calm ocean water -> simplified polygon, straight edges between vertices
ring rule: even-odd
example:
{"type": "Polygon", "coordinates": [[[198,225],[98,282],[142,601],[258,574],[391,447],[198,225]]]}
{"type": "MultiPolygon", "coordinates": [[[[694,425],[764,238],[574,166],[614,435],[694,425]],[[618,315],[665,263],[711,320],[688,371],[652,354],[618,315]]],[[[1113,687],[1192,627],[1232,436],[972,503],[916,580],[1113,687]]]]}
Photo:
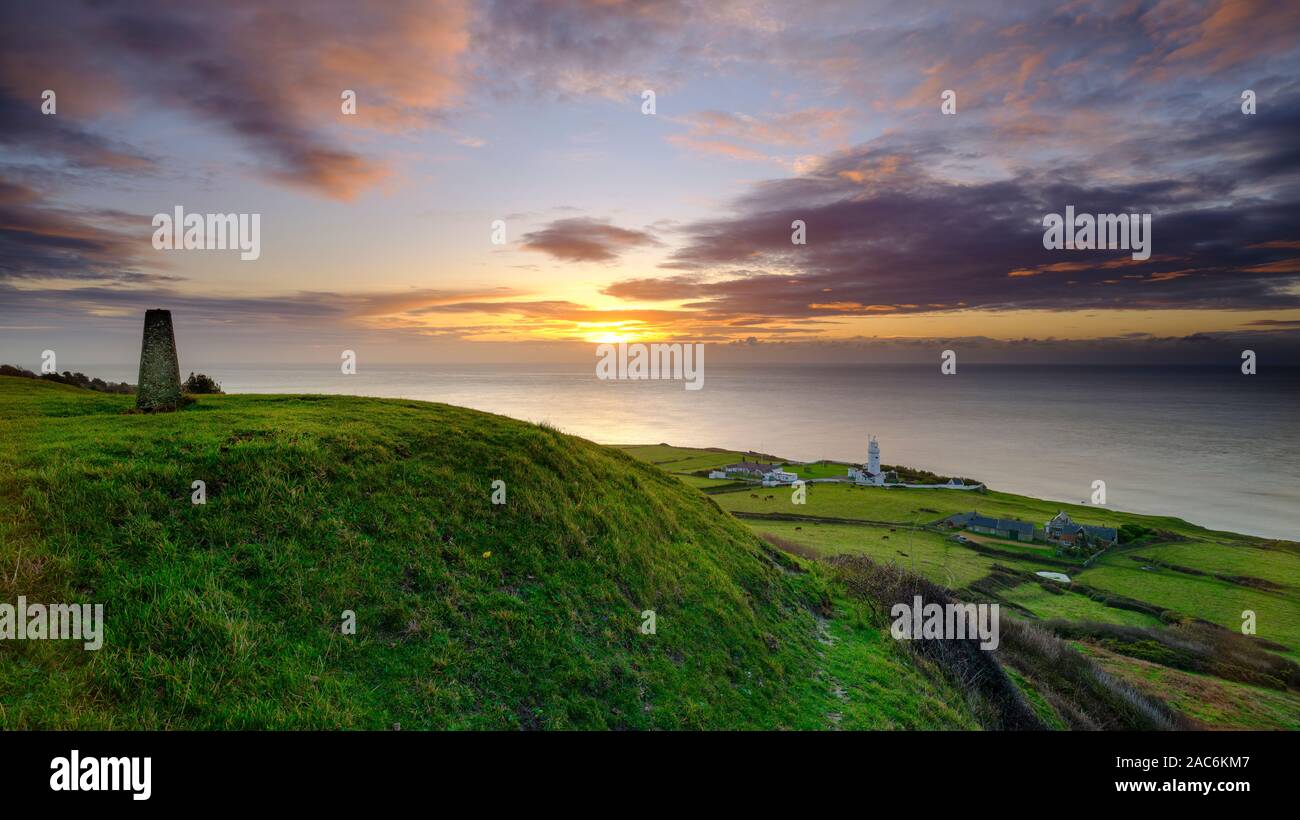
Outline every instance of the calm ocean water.
{"type": "MultiPolygon", "coordinates": [[[[624,382],[596,380],[593,365],[362,366],[357,375],[343,376],[337,364],[262,367],[213,365],[202,368],[231,392],[337,393],[420,399],[465,406],[532,421],[548,421],[563,430],[602,443],[658,443],[760,450],[793,459],[865,460],[868,433],[879,437],[883,462],[978,478],[997,489],[1076,503],[1088,499],[1094,479],[1106,481],[1108,506],[1136,512],[1175,515],[1203,526],[1300,541],[1300,369],[1245,376],[1230,368],[961,366],[958,375],[940,376],[937,366],[708,365],[703,390],[686,391],[681,382],[624,382]]],[[[104,367],[85,370],[107,378],[135,381],[133,368],[104,367]]]]}

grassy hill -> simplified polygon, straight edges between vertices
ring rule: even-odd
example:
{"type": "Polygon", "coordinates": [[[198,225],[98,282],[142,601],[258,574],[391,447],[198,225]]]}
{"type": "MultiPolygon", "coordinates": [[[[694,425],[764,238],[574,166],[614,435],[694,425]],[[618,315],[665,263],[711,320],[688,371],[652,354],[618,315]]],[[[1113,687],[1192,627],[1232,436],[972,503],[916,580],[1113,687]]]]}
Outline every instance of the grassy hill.
{"type": "MultiPolygon", "coordinates": [[[[867,487],[823,483],[807,485],[805,503],[797,504],[790,487],[702,486],[713,500],[775,546],[811,560],[833,561],[857,557],[919,575],[964,600],[998,602],[1016,617],[1040,625],[1068,639],[1107,672],[1199,724],[1228,728],[1296,728],[1300,721],[1300,581],[1300,544],[1206,529],[1173,517],[1139,515],[1101,507],[1067,504],[1001,492],[867,487]],[[952,513],[969,511],[1041,524],[1062,509],[1082,523],[1113,526],[1132,525],[1147,533],[1136,543],[1124,544],[1090,561],[1057,554],[1049,545],[1020,543],[972,534],[965,543],[935,523],[952,513]],[[1255,613],[1256,635],[1240,635],[1243,612],[1255,613]],[[1042,571],[1065,573],[1072,581],[1065,585],[1037,576],[1042,571]],[[1257,709],[1243,708],[1243,701],[1262,705],[1257,709]]],[[[629,446],[628,453],[652,459],[684,481],[699,486],[689,472],[724,464],[729,452],[661,445],[646,450],[629,446]]],[[[1008,664],[1017,682],[1034,688],[1033,670],[1020,670],[1008,664]]],[[[789,465],[803,477],[817,477],[802,465],[789,465]]]]}
{"type": "Polygon", "coordinates": [[[0,728],[977,728],[981,718],[952,675],[893,641],[873,605],[846,592],[831,570],[775,551],[696,489],[625,454],[541,427],[456,407],[408,401],[316,396],[206,396],[181,413],[130,414],[131,397],[99,394],[47,382],[0,377],[0,601],[104,603],[105,647],[92,653],[71,641],[0,641],[0,728]],[[491,504],[492,481],[506,481],[507,504],[491,504]],[[656,634],[641,633],[643,609],[656,611],[656,634]],[[206,504],[191,504],[194,481],[206,482],[206,504]],[[340,630],[345,609],[356,614],[356,635],[340,630]]]}

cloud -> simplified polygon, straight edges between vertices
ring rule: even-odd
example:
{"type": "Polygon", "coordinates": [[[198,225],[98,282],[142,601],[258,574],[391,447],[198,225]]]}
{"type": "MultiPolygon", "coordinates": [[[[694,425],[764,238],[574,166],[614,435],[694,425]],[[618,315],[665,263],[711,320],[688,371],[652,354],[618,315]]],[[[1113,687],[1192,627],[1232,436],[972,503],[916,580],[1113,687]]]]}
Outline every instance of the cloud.
{"type": "Polygon", "coordinates": [[[1273,97],[1271,112],[1252,117],[1223,117],[1204,123],[1196,134],[1172,133],[1150,148],[1187,156],[1191,146],[1220,146],[1240,138],[1211,165],[1187,168],[1179,175],[1122,178],[1103,173],[1080,173],[1081,165],[1016,170],[1013,174],[976,183],[940,174],[964,146],[958,141],[915,139],[892,135],[826,157],[801,176],[755,183],[733,203],[732,215],[685,224],[675,231],[684,241],[664,263],[668,276],[631,278],[606,287],[604,294],[630,300],[675,300],[715,320],[746,316],[788,319],[976,310],[1185,309],[1287,309],[1300,307],[1300,258],[1294,214],[1300,211],[1300,171],[1294,146],[1300,117],[1300,91],[1273,97]],[[1139,262],[1124,251],[1048,251],[1042,247],[1042,216],[1062,212],[1070,204],[1080,213],[1153,213],[1153,257],[1139,262]],[[798,219],[807,224],[807,245],[791,244],[791,224],[798,219]]]}
{"type": "Polygon", "coordinates": [[[0,24],[0,87],[23,100],[47,87],[59,94],[61,115],[24,125],[24,142],[46,136],[46,147],[81,161],[122,166],[136,158],[64,122],[63,112],[97,114],[138,104],[195,117],[234,136],[261,161],[272,179],[335,199],[350,199],[389,173],[385,165],[345,145],[340,127],[394,129],[430,124],[459,94],[458,60],[468,43],[468,11],[460,1],[365,4],[323,1],[307,7],[237,1],[210,8],[141,0],[110,4],[6,5],[0,24]],[[344,118],[339,107],[343,88],[358,93],[358,115],[344,118]],[[109,102],[85,103],[86,96],[99,93],[109,102]]]}
{"type": "Polygon", "coordinates": [[[239,327],[252,332],[288,325],[310,330],[332,322],[335,329],[388,325],[393,317],[412,315],[444,305],[472,300],[509,297],[515,294],[507,289],[420,289],[354,292],[309,291],[257,296],[214,296],[151,283],[138,287],[118,287],[107,285],[64,287],[15,287],[0,281],[0,300],[5,306],[5,318],[27,316],[73,323],[92,317],[113,317],[129,324],[138,322],[145,309],[162,306],[185,314],[187,323],[239,327]]]}
{"type": "Polygon", "coordinates": [[[543,229],[524,234],[521,244],[525,249],[542,252],[558,260],[572,262],[609,262],[615,260],[623,251],[638,247],[659,245],[658,241],[648,232],[616,227],[607,221],[583,217],[554,220],[543,229]]]}
{"type": "Polygon", "coordinates": [[[779,28],[779,24],[757,12],[752,3],[736,0],[518,0],[490,0],[482,5],[473,26],[472,59],[480,85],[504,96],[541,95],[550,98],[596,97],[623,102],[649,88],[663,93],[700,71],[716,66],[728,51],[723,42],[758,36],[779,28]]]}
{"type": "Polygon", "coordinates": [[[138,270],[147,252],[151,252],[148,233],[123,227],[131,224],[148,226],[148,218],[112,210],[72,210],[56,207],[37,191],[27,186],[0,178],[0,282],[22,279],[57,279],[108,280],[132,284],[173,281],[173,277],[138,270]]]}
{"type": "Polygon", "coordinates": [[[121,143],[84,130],[70,117],[49,116],[42,114],[38,97],[23,101],[0,86],[0,146],[11,151],[27,151],[46,159],[57,159],[78,170],[106,169],[136,174],[153,170],[156,161],[121,143]]]}
{"type": "Polygon", "coordinates": [[[743,113],[706,110],[693,115],[672,120],[689,128],[685,134],[674,134],[667,137],[670,143],[695,152],[749,161],[763,161],[786,162],[782,157],[772,156],[752,146],[759,146],[765,149],[809,149],[843,141],[848,133],[847,119],[850,112],[846,109],[805,108],[781,113],[769,113],[756,116],[743,113]]]}

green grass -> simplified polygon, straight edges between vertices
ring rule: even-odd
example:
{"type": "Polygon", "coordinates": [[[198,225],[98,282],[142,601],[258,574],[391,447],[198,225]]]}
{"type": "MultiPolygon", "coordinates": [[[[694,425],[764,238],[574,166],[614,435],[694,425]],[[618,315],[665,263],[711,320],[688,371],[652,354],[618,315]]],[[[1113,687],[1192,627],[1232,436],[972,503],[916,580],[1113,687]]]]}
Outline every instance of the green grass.
{"type": "Polygon", "coordinates": [[[1160,568],[1145,570],[1141,565],[1122,556],[1112,556],[1108,562],[1072,576],[1079,583],[1139,600],[1189,616],[1199,617],[1234,631],[1241,631],[1243,610],[1256,612],[1257,636],[1287,646],[1294,659],[1300,649],[1300,604],[1293,595],[1238,586],[1207,576],[1195,576],[1160,568]]]}
{"type": "MultiPolygon", "coordinates": [[[[1300,649],[1300,602],[1295,591],[1300,585],[1300,555],[1279,545],[1265,550],[1266,540],[1232,533],[1214,533],[1173,518],[1107,512],[997,492],[973,493],[968,491],[861,488],[844,485],[809,485],[805,505],[792,504],[790,491],[777,488],[716,494],[712,497],[727,511],[893,522],[900,526],[917,521],[931,521],[958,511],[975,508],[986,514],[1043,522],[1058,509],[1066,509],[1077,521],[1117,524],[1129,521],[1193,538],[1185,542],[1147,546],[1108,552],[1090,568],[1061,568],[1035,563],[1034,558],[1054,558],[1052,547],[983,538],[990,547],[1023,555],[1022,559],[996,557],[992,560],[1014,567],[1064,571],[1078,582],[1239,631],[1244,609],[1257,612],[1259,636],[1287,646],[1294,657],[1300,649]],[[1262,590],[1162,568],[1146,570],[1131,555],[1148,555],[1173,564],[1235,575],[1251,575],[1288,586],[1281,590],[1262,590]]],[[[803,540],[818,550],[831,551],[854,541],[854,527],[814,538],[810,524],[801,521],[803,540]]],[[[753,528],[791,536],[774,522],[745,519],[753,528]]],[[[1097,612],[1111,622],[1132,616],[1096,604],[1097,612]]],[[[917,570],[940,584],[932,560],[917,570]]]]}
{"type": "Polygon", "coordinates": [[[1078,523],[1115,526],[1125,523],[1135,523],[1197,538],[1206,538],[1217,535],[1236,543],[1260,543],[1261,539],[1229,533],[1215,533],[1175,518],[1132,514],[1092,506],[1067,504],[994,491],[979,492],[959,490],[861,487],[847,484],[814,484],[808,486],[807,502],[799,508],[791,503],[788,491],[774,502],[751,498],[748,493],[725,494],[717,496],[719,503],[730,511],[755,512],[787,512],[805,515],[896,523],[931,522],[959,512],[976,510],[985,515],[1027,521],[1040,527],[1060,510],[1064,510],[1078,523]]]}
{"type": "Polygon", "coordinates": [[[909,652],[890,636],[887,629],[873,628],[860,603],[838,598],[835,605],[844,615],[827,622],[819,641],[819,651],[825,662],[817,673],[806,712],[824,719],[796,727],[802,729],[922,729],[935,726],[970,729],[980,728],[964,703],[945,701],[946,686],[937,683],[944,678],[935,667],[909,652]]]}
{"type": "Polygon", "coordinates": [[[1192,718],[1214,728],[1250,730],[1300,730],[1300,694],[1244,684],[1207,675],[1177,670],[1161,665],[1115,653],[1087,644],[1078,644],[1079,649],[1091,657],[1103,668],[1142,691],[1155,696],[1192,718]]]}
{"type": "Polygon", "coordinates": [[[798,475],[800,479],[806,480],[830,478],[843,478],[847,477],[848,466],[844,464],[819,462],[804,464],[789,462],[784,465],[785,469],[798,475]]]}
{"type": "MultiPolygon", "coordinates": [[[[1244,609],[1256,612],[1258,636],[1288,647],[1285,656],[1300,659],[1300,545],[1205,529],[1173,517],[1139,515],[1090,506],[1067,504],[998,492],[868,488],[837,484],[808,485],[805,505],[794,504],[788,488],[752,488],[716,493],[710,497],[758,533],[770,535],[801,555],[862,554],[877,562],[895,564],[951,589],[962,589],[988,576],[994,564],[1030,571],[1063,571],[1078,583],[1239,631],[1244,609]],[[1130,523],[1163,533],[1138,546],[1108,551],[1088,566],[1061,567],[1047,562],[1063,560],[1050,545],[1014,542],[982,536],[978,540],[1004,554],[988,557],[933,532],[914,532],[909,546],[906,533],[916,522],[925,523],[974,509],[986,515],[1030,521],[1039,526],[1062,509],[1078,522],[1114,526],[1130,523]],[[1248,576],[1283,586],[1270,591],[1165,568],[1144,570],[1134,555],[1223,576],[1248,576]],[[755,514],[876,522],[862,524],[757,518],[755,514]]],[[[1041,618],[1165,628],[1154,615],[1107,606],[1080,593],[1053,594],[1031,580],[1006,588],[997,583],[986,591],[1041,618]]],[[[1250,718],[1224,711],[1220,699],[1249,695],[1232,681],[1206,680],[1169,693],[1181,710],[1214,726],[1216,715],[1228,726],[1293,726],[1296,719],[1250,718]]],[[[1295,695],[1268,695],[1259,709],[1271,714],[1300,702],[1295,695]]],[[[793,467],[802,477],[820,477],[804,467],[793,467]]],[[[1032,692],[1033,681],[1017,680],[1017,684],[1032,692]]]]}
{"type": "Polygon", "coordinates": [[[689,486],[702,489],[727,486],[736,483],[728,479],[712,479],[689,475],[677,475],[676,477],[689,486]]]}
{"type": "Polygon", "coordinates": [[[950,589],[964,587],[988,574],[996,560],[968,550],[941,535],[923,530],[910,531],[903,529],[892,532],[886,527],[861,525],[743,519],[757,534],[770,534],[806,547],[823,556],[846,554],[866,555],[879,563],[896,564],[950,589]]]}
{"type": "Polygon", "coordinates": [[[1068,727],[1057,712],[1031,682],[1020,672],[1010,665],[1004,667],[1009,677],[1024,696],[1031,707],[1045,725],[1055,730],[1062,730],[1068,727]]]}
{"type": "Polygon", "coordinates": [[[1024,607],[1038,618],[1046,620],[1056,618],[1079,621],[1092,621],[1144,627],[1158,627],[1163,624],[1158,618],[1144,613],[1109,607],[1082,594],[1064,591],[1059,594],[1049,592],[1036,582],[1028,581],[998,594],[1001,598],[1024,607]]]}
{"type": "Polygon", "coordinates": [[[0,728],[307,728],[768,728],[859,727],[963,728],[975,725],[958,691],[841,603],[821,569],[796,571],[704,495],[676,478],[615,451],[542,427],[465,409],[410,401],[314,396],[210,396],[181,413],[125,415],[132,400],[25,379],[0,379],[0,601],[103,602],[106,645],[92,653],[69,641],[0,641],[0,728]],[[657,611],[657,635],[640,634],[640,611],[657,611]],[[340,634],[342,611],[356,611],[357,635],[340,634]],[[507,504],[490,503],[492,481],[507,481],[507,504]],[[205,506],[189,501],[195,479],[208,485],[205,506]]]}
{"type": "MultiPolygon", "coordinates": [[[[1047,566],[1032,561],[1033,552],[1026,550],[1026,559],[1021,561],[1001,556],[985,556],[964,547],[943,535],[923,530],[913,531],[882,526],[741,519],[761,535],[770,534],[789,542],[793,542],[824,556],[843,554],[864,554],[879,563],[895,564],[950,589],[961,589],[990,574],[995,563],[1037,573],[1041,570],[1063,571],[1058,567],[1047,566]]],[[[1161,626],[1159,619],[1143,613],[1108,607],[1081,594],[1066,592],[1055,596],[1034,581],[1028,581],[1011,589],[999,592],[1001,598],[1024,607],[1041,619],[1057,618],[1106,622],[1138,626],[1161,626]]],[[[996,543],[996,547],[1010,549],[1018,545],[996,543]]]]}
{"type": "MultiPolygon", "coordinates": [[[[669,472],[679,473],[700,471],[746,460],[756,460],[756,455],[733,451],[675,447],[668,445],[658,445],[622,445],[616,447],[639,460],[655,465],[669,472]]],[[[760,460],[765,462],[770,459],[765,457],[760,460]]]]}
{"type": "Polygon", "coordinates": [[[1247,542],[1198,540],[1194,541],[1139,548],[1134,551],[1138,555],[1153,558],[1163,563],[1226,576],[1246,576],[1261,579],[1293,588],[1300,584],[1300,553],[1278,548],[1266,548],[1247,542]]]}

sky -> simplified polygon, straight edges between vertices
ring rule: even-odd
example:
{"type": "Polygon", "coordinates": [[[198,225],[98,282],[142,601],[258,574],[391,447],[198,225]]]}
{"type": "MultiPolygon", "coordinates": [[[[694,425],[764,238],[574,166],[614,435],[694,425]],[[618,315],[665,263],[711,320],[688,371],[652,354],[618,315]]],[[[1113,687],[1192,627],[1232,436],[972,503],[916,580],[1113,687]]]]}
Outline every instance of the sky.
{"type": "Polygon", "coordinates": [[[931,361],[945,348],[969,351],[975,361],[1203,363],[1236,360],[1247,347],[1269,362],[1300,364],[1300,4],[1227,0],[1209,2],[929,3],[558,0],[495,2],[45,2],[0,7],[0,361],[35,368],[47,348],[70,364],[134,361],[146,308],[171,308],[182,341],[210,361],[277,363],[335,360],[352,348],[374,363],[587,360],[600,341],[678,341],[710,344],[714,358],[784,361],[931,361]],[[154,215],[184,212],[260,214],[260,256],[244,261],[237,250],[157,250],[154,215]],[[1086,214],[1151,214],[1150,258],[1121,249],[1045,249],[1043,217],[1069,207],[1086,214]],[[344,92],[355,92],[355,113],[344,113],[344,92]],[[796,219],[804,225],[804,244],[791,241],[796,219]]]}

